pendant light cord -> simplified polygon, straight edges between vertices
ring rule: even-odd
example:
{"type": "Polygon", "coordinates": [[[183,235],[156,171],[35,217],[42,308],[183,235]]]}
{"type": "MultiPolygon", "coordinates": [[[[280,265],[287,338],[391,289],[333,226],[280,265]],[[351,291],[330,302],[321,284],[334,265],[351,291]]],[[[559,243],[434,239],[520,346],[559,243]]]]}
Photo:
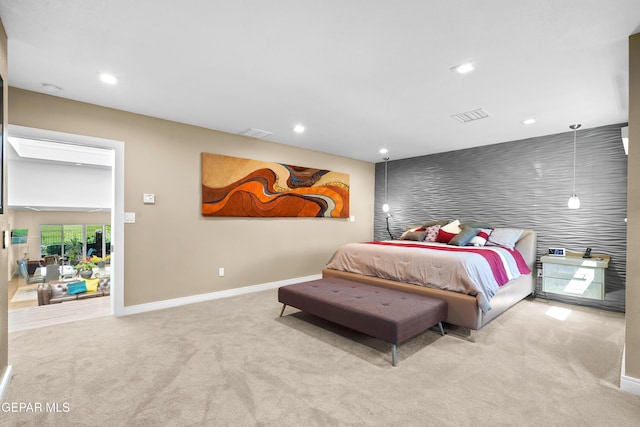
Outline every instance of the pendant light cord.
{"type": "Polygon", "coordinates": [[[577,138],[577,129],[581,127],[581,124],[574,124],[569,126],[571,127],[569,128],[573,129],[574,133],[573,152],[573,190],[572,197],[576,195],[575,185],[576,167],[576,153],[577,147],[576,149],[577,143],[576,144],[577,138]]]}
{"type": "Polygon", "coordinates": [[[384,158],[385,164],[385,186],[384,199],[384,203],[386,204],[388,203],[387,194],[387,174],[388,176],[387,170],[387,166],[389,158],[387,157],[384,158]]]}
{"type": "Polygon", "coordinates": [[[576,166],[576,146],[577,132],[577,128],[574,128],[574,134],[573,155],[573,190],[572,194],[574,195],[576,194],[575,187],[576,166]]]}

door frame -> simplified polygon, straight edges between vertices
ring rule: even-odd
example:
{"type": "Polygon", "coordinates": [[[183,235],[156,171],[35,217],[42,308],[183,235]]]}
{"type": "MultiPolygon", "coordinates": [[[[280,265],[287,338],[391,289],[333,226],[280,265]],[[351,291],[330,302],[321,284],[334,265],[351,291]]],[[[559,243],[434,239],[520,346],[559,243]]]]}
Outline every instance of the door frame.
{"type": "Polygon", "coordinates": [[[75,144],[79,145],[111,150],[114,152],[114,163],[112,167],[112,192],[113,196],[111,212],[111,296],[110,300],[111,304],[110,314],[117,316],[124,315],[124,261],[125,257],[124,230],[124,141],[101,138],[15,125],[9,124],[8,129],[8,136],[38,139],[75,144]]]}

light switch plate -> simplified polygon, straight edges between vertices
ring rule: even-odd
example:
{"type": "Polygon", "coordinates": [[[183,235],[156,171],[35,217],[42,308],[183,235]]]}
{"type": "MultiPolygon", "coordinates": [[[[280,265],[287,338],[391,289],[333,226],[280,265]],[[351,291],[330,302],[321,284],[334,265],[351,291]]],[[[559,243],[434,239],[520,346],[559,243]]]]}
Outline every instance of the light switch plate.
{"type": "Polygon", "coordinates": [[[155,194],[145,194],[147,193],[143,194],[143,202],[146,204],[154,204],[155,202],[155,194]]]}
{"type": "Polygon", "coordinates": [[[124,222],[127,223],[135,223],[135,212],[125,212],[124,217],[124,222]]]}

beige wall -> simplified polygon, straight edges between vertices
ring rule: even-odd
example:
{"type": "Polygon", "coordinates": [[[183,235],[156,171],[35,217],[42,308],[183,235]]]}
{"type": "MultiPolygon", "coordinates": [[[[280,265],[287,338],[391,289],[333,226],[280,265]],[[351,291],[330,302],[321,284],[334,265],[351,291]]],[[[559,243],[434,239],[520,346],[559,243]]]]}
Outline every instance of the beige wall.
{"type": "Polygon", "coordinates": [[[629,74],[629,137],[627,214],[628,218],[627,229],[626,316],[626,337],[625,374],[636,379],[640,379],[640,261],[640,242],[637,237],[640,236],[640,83],[640,33],[629,37],[629,61],[630,65],[629,74]]]}
{"type": "Polygon", "coordinates": [[[92,224],[111,224],[111,214],[108,212],[60,212],[12,211],[11,220],[9,225],[11,229],[18,228],[25,228],[29,230],[26,244],[11,245],[9,252],[9,267],[8,269],[10,278],[17,275],[17,265],[16,261],[25,257],[32,260],[36,260],[40,258],[40,226],[44,224],[52,225],[57,224],[89,225],[92,224]]]}
{"type": "Polygon", "coordinates": [[[125,147],[125,212],[136,212],[136,224],[125,224],[124,306],[127,306],[319,274],[336,246],[346,242],[373,239],[374,164],[369,163],[148,117],[13,88],[9,92],[10,124],[124,141],[125,147]],[[206,152],[327,169],[350,174],[351,213],[357,220],[302,218],[253,219],[205,218],[200,214],[200,152],[206,152]],[[143,205],[142,193],[155,193],[156,205],[143,205]],[[225,267],[225,277],[218,277],[218,267],[225,267]]]}
{"type": "MultiPolygon", "coordinates": [[[[0,380],[4,378],[8,364],[8,329],[7,325],[8,319],[8,274],[4,273],[8,271],[8,256],[9,250],[0,248],[0,281],[0,380]]],[[[3,98],[1,102],[3,103],[3,116],[2,121],[5,125],[8,123],[7,116],[7,83],[8,79],[7,52],[7,37],[2,23],[0,21],[0,73],[4,79],[3,98]]],[[[5,213],[0,216],[0,235],[2,231],[9,231],[9,215],[5,208],[5,213]]],[[[3,188],[2,195],[2,205],[6,206],[7,197],[6,196],[6,170],[4,170],[3,188]]],[[[6,142],[6,126],[2,128],[3,136],[2,140],[6,142]]],[[[2,160],[4,164],[4,154],[2,160]]]]}

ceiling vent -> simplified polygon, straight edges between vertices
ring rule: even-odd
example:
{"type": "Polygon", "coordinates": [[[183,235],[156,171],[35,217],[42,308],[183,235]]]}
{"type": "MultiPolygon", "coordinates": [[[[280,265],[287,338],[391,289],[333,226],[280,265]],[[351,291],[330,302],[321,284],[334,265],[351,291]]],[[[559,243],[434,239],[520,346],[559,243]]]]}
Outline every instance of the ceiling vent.
{"type": "Polygon", "coordinates": [[[466,123],[482,119],[489,117],[488,113],[482,109],[476,109],[476,110],[465,112],[450,116],[456,120],[462,123],[466,123]]]}
{"type": "Polygon", "coordinates": [[[253,128],[249,128],[249,129],[239,133],[239,135],[260,139],[262,139],[268,136],[273,135],[273,134],[274,133],[263,130],[253,128]]]}

